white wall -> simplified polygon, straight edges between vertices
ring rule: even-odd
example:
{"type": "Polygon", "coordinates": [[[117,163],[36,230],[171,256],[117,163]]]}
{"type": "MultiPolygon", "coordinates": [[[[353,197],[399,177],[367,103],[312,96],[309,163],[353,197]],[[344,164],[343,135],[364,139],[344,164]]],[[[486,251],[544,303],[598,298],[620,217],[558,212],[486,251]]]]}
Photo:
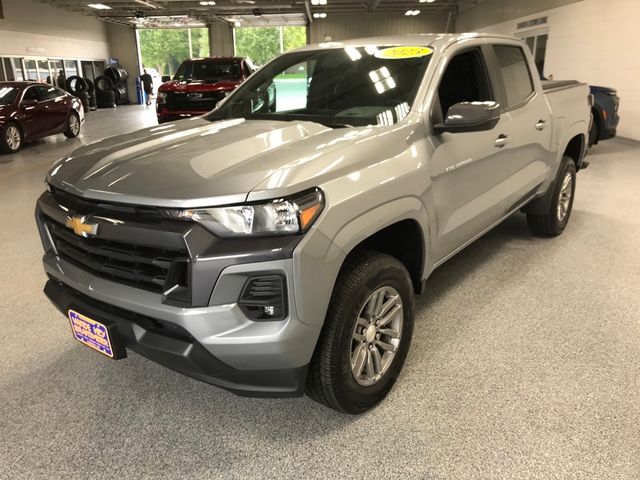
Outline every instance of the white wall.
{"type": "Polygon", "coordinates": [[[107,28],[109,46],[110,58],[118,59],[119,64],[125,68],[129,74],[129,78],[127,83],[129,95],[129,99],[133,102],[137,101],[136,88],[136,77],[140,75],[137,50],[137,42],[134,28],[123,25],[108,23],[107,28]]]}
{"type": "Polygon", "coordinates": [[[416,33],[440,33],[444,31],[447,19],[447,13],[428,14],[424,13],[414,17],[407,17],[401,14],[365,13],[361,15],[351,15],[329,16],[325,19],[315,20],[309,27],[310,44],[324,42],[327,35],[331,36],[333,41],[374,36],[411,34],[416,33]]]}
{"type": "Polygon", "coordinates": [[[2,0],[4,18],[0,20],[0,55],[27,56],[34,56],[56,58],[79,58],[99,60],[107,59],[109,50],[105,23],[94,18],[29,0],[2,0]]]}
{"type": "Polygon", "coordinates": [[[618,131],[618,136],[640,140],[640,59],[638,33],[640,17],[640,0],[585,0],[527,16],[476,30],[481,31],[512,35],[516,33],[516,24],[525,20],[542,16],[548,16],[549,39],[546,52],[545,75],[553,74],[554,79],[577,79],[593,85],[599,85],[616,88],[621,99],[621,103],[619,112],[621,119],[618,131]]]}

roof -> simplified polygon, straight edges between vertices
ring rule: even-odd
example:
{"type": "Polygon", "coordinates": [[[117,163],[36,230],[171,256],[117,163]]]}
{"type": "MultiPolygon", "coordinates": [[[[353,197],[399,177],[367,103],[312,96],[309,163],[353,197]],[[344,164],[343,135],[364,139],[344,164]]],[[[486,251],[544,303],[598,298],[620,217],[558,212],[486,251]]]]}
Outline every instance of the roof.
{"type": "Polygon", "coordinates": [[[309,45],[297,49],[297,51],[313,50],[322,48],[360,47],[371,45],[378,46],[383,45],[396,46],[422,45],[437,48],[444,48],[459,41],[474,38],[483,38],[513,40],[519,40],[514,37],[505,35],[486,33],[457,33],[453,34],[441,33],[427,33],[425,34],[415,34],[395,36],[385,36],[361,38],[341,41],[335,41],[309,45]]]}
{"type": "Polygon", "coordinates": [[[0,82],[0,87],[8,87],[23,88],[32,85],[49,85],[43,83],[31,81],[7,81],[5,82],[0,82]]]}

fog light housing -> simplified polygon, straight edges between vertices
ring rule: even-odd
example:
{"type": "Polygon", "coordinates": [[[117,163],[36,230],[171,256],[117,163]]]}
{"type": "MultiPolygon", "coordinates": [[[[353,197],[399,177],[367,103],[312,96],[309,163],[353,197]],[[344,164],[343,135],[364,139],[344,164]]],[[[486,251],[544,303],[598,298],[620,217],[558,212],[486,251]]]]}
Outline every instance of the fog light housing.
{"type": "Polygon", "coordinates": [[[284,275],[277,273],[270,273],[248,278],[243,288],[238,301],[238,305],[246,316],[253,321],[277,321],[285,319],[288,313],[287,308],[286,281],[284,275]]]}

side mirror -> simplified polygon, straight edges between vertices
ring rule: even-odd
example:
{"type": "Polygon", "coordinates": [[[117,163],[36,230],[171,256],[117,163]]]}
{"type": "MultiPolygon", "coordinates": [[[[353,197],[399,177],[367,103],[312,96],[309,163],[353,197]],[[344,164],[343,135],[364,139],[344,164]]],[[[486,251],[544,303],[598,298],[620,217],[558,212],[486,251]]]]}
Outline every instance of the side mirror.
{"type": "Polygon", "coordinates": [[[493,129],[500,119],[500,106],[497,102],[489,101],[484,102],[459,102],[450,107],[446,115],[444,123],[437,124],[433,126],[434,132],[438,134],[446,132],[455,133],[484,131],[493,129]]]}
{"type": "Polygon", "coordinates": [[[165,83],[171,81],[171,76],[165,75],[161,77],[162,84],[163,83],[165,83]]]}
{"type": "Polygon", "coordinates": [[[33,107],[38,103],[37,100],[31,99],[23,99],[21,103],[21,107],[24,108],[28,108],[33,107]]]}

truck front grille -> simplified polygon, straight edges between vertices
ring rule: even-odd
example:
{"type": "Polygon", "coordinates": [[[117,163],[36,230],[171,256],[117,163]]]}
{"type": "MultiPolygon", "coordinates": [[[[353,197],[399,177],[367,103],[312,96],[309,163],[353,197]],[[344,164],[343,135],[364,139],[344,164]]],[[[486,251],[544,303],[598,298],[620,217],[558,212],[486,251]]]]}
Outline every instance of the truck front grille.
{"type": "Polygon", "coordinates": [[[88,238],[77,236],[70,229],[47,219],[45,223],[59,256],[81,268],[96,275],[140,288],[163,294],[170,290],[175,294],[182,292],[188,299],[188,271],[189,259],[187,250],[171,250],[135,245],[98,238],[88,238]]]}
{"type": "Polygon", "coordinates": [[[225,96],[225,92],[219,91],[215,91],[213,92],[196,92],[186,93],[170,92],[167,96],[167,109],[170,110],[197,111],[207,112],[215,108],[216,103],[223,99],[225,96]]]}

